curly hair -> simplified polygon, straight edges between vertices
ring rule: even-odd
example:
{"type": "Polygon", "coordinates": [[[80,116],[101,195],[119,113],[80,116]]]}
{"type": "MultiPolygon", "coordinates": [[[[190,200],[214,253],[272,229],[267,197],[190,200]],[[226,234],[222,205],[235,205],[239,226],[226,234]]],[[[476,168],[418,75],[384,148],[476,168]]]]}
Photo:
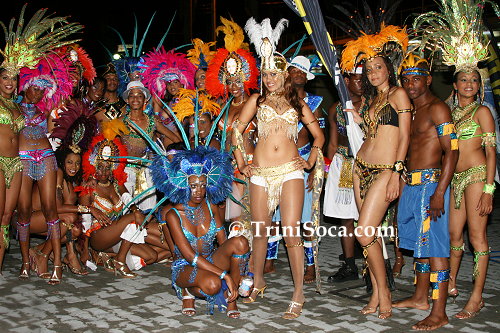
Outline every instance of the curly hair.
{"type": "MultiPolygon", "coordinates": [[[[300,120],[303,116],[302,112],[302,108],[301,99],[292,84],[290,76],[287,76],[284,82],[284,86],[285,92],[284,96],[289,103],[297,112],[300,120]]],[[[263,86],[262,93],[257,100],[257,108],[265,101],[268,94],[268,91],[265,85],[262,83],[263,86]]]]}
{"type": "MultiPolygon", "coordinates": [[[[366,70],[366,60],[363,64],[362,81],[362,86],[364,93],[365,97],[369,99],[374,97],[377,93],[377,89],[370,82],[367,75],[366,70]]],[[[378,56],[383,59],[389,74],[389,87],[397,86],[397,79],[396,74],[394,70],[394,66],[393,66],[388,57],[384,56],[378,56]]]]}

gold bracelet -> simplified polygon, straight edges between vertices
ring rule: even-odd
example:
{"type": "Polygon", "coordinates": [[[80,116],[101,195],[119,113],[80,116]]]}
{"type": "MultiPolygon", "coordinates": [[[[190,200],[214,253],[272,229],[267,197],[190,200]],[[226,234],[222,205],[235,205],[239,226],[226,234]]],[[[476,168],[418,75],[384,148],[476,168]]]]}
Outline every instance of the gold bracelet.
{"type": "Polygon", "coordinates": [[[316,118],[310,122],[304,125],[307,126],[308,126],[313,123],[318,121],[318,119],[316,118]]]}
{"type": "Polygon", "coordinates": [[[312,149],[322,150],[323,149],[318,146],[313,145],[311,148],[312,149]]]}
{"type": "Polygon", "coordinates": [[[79,205],[77,207],[77,212],[80,213],[90,213],[90,208],[89,206],[79,205]]]}

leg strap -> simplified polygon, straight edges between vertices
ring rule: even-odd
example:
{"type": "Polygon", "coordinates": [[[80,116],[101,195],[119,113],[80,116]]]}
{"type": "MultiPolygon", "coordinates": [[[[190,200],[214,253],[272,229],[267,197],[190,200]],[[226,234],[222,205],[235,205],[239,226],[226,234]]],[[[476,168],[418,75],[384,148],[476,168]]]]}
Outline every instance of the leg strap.
{"type": "Polygon", "coordinates": [[[430,270],[431,268],[430,263],[425,263],[417,261],[415,261],[414,264],[414,270],[415,274],[414,281],[414,286],[417,282],[417,273],[421,273],[423,274],[432,272],[430,270]]]}
{"type": "Polygon", "coordinates": [[[243,276],[247,274],[248,270],[248,265],[251,252],[250,251],[248,252],[240,255],[238,254],[233,254],[232,257],[238,260],[238,261],[240,276],[243,276]]]}
{"type": "Polygon", "coordinates": [[[8,249],[9,247],[10,242],[9,231],[9,225],[1,225],[0,228],[1,228],[0,231],[3,235],[3,245],[5,249],[8,249]]]}
{"type": "Polygon", "coordinates": [[[24,222],[18,221],[17,224],[17,237],[20,242],[25,242],[28,240],[29,236],[29,230],[30,222],[24,222]]]}
{"type": "Polygon", "coordinates": [[[448,282],[449,281],[450,273],[450,269],[445,269],[447,270],[432,271],[430,275],[430,281],[432,288],[432,299],[434,300],[439,298],[439,284],[444,282],[448,282]]]}
{"type": "Polygon", "coordinates": [[[314,247],[316,242],[314,241],[304,241],[304,249],[306,266],[313,266],[314,264],[314,247]]]}
{"type": "Polygon", "coordinates": [[[364,246],[362,246],[363,251],[363,255],[365,259],[365,265],[362,272],[363,276],[365,275],[369,266],[367,258],[368,258],[368,249],[376,243],[378,239],[378,236],[375,236],[373,240],[368,244],[364,246]]]}
{"type": "Polygon", "coordinates": [[[47,234],[47,240],[50,239],[55,239],[60,238],[60,219],[55,219],[57,220],[48,221],[46,222],[48,227],[47,234]]]}
{"type": "Polygon", "coordinates": [[[268,240],[267,250],[266,259],[277,259],[278,255],[279,243],[281,239],[281,237],[279,236],[270,236],[268,240]]]}
{"type": "Polygon", "coordinates": [[[491,251],[489,248],[489,250],[481,252],[477,251],[474,251],[474,261],[473,276],[474,281],[479,275],[479,269],[478,265],[479,261],[479,257],[484,256],[489,256],[489,255],[491,251]]]}
{"type": "Polygon", "coordinates": [[[458,247],[450,245],[450,249],[454,251],[464,251],[465,247],[465,243],[464,243],[459,247],[458,247]]]}

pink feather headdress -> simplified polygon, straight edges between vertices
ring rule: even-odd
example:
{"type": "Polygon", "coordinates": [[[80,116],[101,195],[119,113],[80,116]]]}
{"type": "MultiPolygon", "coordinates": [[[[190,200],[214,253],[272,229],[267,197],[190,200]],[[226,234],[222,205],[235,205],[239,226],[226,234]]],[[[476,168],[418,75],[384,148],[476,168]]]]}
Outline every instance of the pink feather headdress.
{"type": "Polygon", "coordinates": [[[45,89],[44,96],[42,100],[37,105],[43,112],[48,112],[58,106],[65,99],[71,95],[72,91],[72,84],[70,75],[70,71],[74,70],[68,60],[55,54],[49,54],[40,59],[34,69],[30,69],[25,67],[21,69],[19,76],[19,86],[21,91],[25,91],[30,85],[36,85],[45,89]]]}
{"type": "Polygon", "coordinates": [[[140,66],[144,71],[142,74],[144,84],[153,94],[157,94],[162,99],[165,95],[167,82],[177,79],[183,84],[185,89],[194,89],[194,79],[196,68],[187,58],[185,54],[179,53],[174,53],[175,49],[166,52],[163,46],[160,50],[150,52],[143,58],[143,62],[140,66]]]}

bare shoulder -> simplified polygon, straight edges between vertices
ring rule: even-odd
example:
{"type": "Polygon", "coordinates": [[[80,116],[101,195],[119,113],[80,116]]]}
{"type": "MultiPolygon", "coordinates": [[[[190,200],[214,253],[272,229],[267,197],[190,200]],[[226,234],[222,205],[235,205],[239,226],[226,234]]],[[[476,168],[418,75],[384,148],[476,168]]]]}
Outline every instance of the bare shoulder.
{"type": "Polygon", "coordinates": [[[394,98],[403,97],[407,97],[407,94],[405,90],[401,87],[396,87],[390,90],[392,91],[389,92],[389,96],[394,98]]]}
{"type": "Polygon", "coordinates": [[[247,103],[251,101],[254,103],[256,103],[258,98],[260,97],[260,94],[259,93],[255,93],[251,95],[248,100],[247,103]]]}

